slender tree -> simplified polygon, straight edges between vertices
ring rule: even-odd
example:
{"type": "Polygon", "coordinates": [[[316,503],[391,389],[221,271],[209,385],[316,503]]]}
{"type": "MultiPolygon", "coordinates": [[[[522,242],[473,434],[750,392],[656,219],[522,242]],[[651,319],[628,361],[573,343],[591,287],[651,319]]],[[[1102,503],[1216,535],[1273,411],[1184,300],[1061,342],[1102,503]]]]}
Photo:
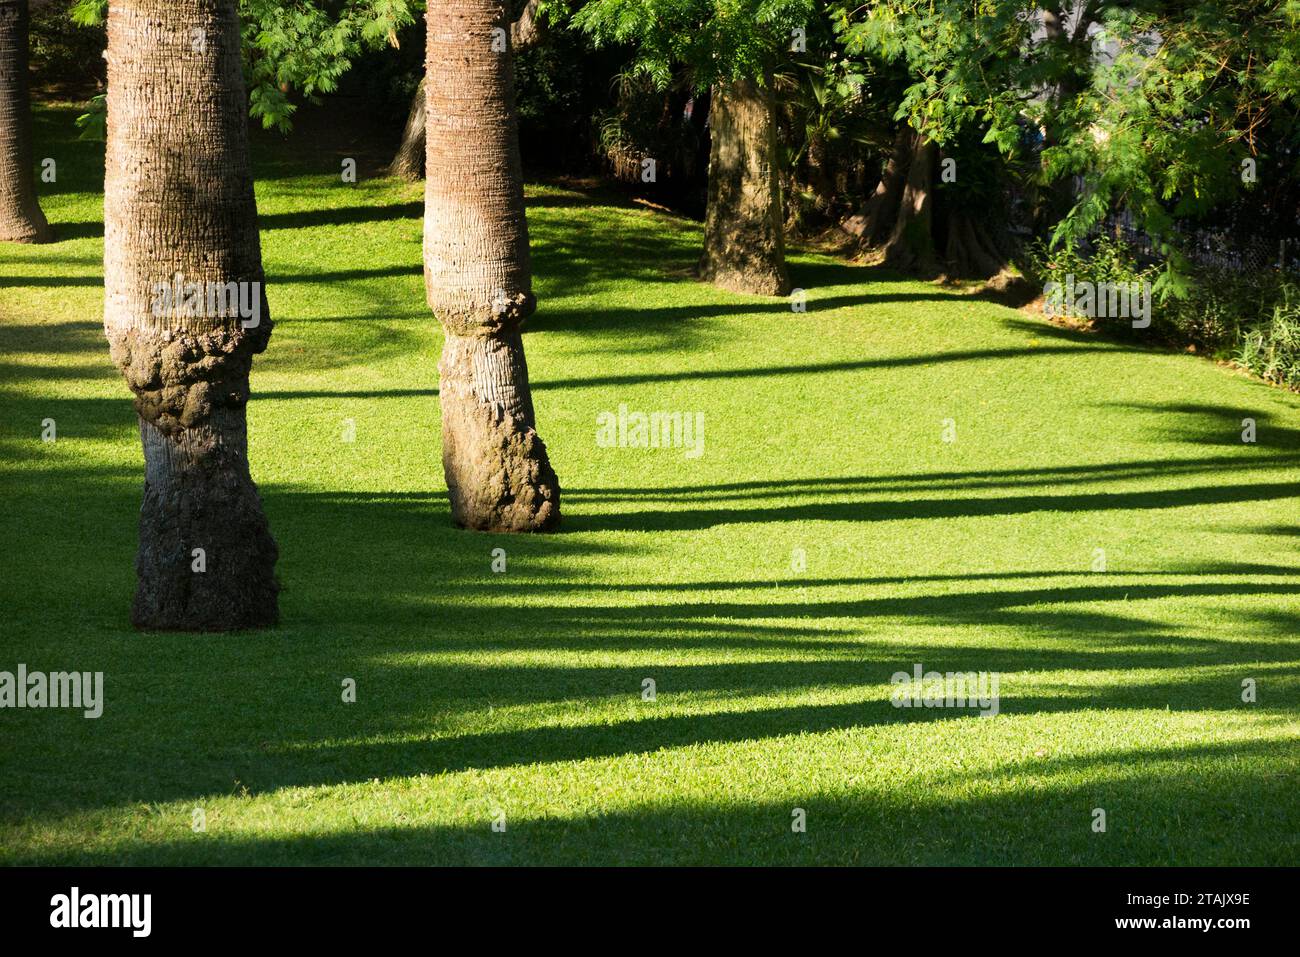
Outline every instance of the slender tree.
{"type": "Polygon", "coordinates": [[[900,195],[893,227],[884,245],[885,262],[892,267],[927,271],[935,267],[935,246],[932,234],[933,208],[933,179],[937,150],[935,144],[919,132],[911,131],[906,151],[909,160],[900,195]]]}
{"type": "Polygon", "coordinates": [[[387,170],[390,175],[411,182],[418,182],[423,178],[426,148],[426,118],[425,101],[427,97],[424,77],[421,77],[410,106],[399,146],[387,170]]]}
{"type": "Polygon", "coordinates": [[[426,86],[427,134],[424,255],[427,301],[444,328],[445,342],[439,367],[444,470],[456,523],[478,530],[522,532],[552,529],[560,518],[560,488],[536,426],[519,324],[534,310],[513,86],[513,70],[506,13],[502,0],[428,0],[426,86]]]}
{"type": "Polygon", "coordinates": [[[30,107],[28,87],[28,30],[29,12],[27,0],[0,0],[0,240],[29,243],[48,241],[52,236],[46,219],[38,203],[33,175],[30,107]]]}
{"type": "Polygon", "coordinates": [[[236,0],[113,0],[108,17],[108,82],[105,199],[105,328],[112,356],[134,393],[145,460],[145,476],[133,618],[137,627],[185,630],[224,630],[271,625],[277,620],[276,547],[248,468],[246,410],[252,356],[266,347],[272,328],[265,295],[250,161],[236,0]]]}
{"type": "Polygon", "coordinates": [[[861,238],[866,246],[878,246],[889,238],[896,220],[912,159],[913,131],[907,125],[900,125],[895,137],[893,148],[888,157],[879,182],[866,203],[863,212],[863,227],[861,238]]]}

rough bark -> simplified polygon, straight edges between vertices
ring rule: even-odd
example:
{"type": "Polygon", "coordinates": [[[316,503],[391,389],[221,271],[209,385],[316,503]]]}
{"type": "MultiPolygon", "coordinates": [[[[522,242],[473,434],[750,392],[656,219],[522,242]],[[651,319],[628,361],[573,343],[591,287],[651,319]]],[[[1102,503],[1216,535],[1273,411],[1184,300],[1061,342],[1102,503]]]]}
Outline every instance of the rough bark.
{"type": "MultiPolygon", "coordinates": [[[[388,174],[410,182],[417,182],[424,177],[426,124],[425,107],[426,101],[425,82],[422,78],[413,97],[399,147],[388,169],[388,174]]],[[[509,26],[510,46],[513,51],[518,52],[536,43],[541,36],[542,28],[538,15],[540,0],[528,0],[519,15],[509,26]]]]}
{"type": "Polygon", "coordinates": [[[146,466],[133,620],[140,628],[213,631],[269,626],[279,618],[274,567],[278,554],[248,467],[246,413],[252,357],[266,347],[272,327],[266,304],[249,153],[236,0],[121,0],[110,5],[108,21],[108,79],[105,199],[105,329],[112,357],[134,393],[146,466]],[[257,309],[256,318],[218,302],[163,299],[160,285],[233,283],[257,309]],[[203,571],[196,570],[195,549],[203,549],[203,571]]]}
{"type": "Polygon", "coordinates": [[[883,248],[885,264],[894,268],[927,272],[936,268],[933,234],[933,169],[937,153],[935,144],[913,130],[910,152],[912,156],[893,229],[883,248]]]}
{"type": "Polygon", "coordinates": [[[388,168],[388,174],[410,182],[417,182],[424,177],[426,122],[425,98],[426,100],[425,81],[422,77],[413,98],[398,149],[388,168]]]}
{"type": "Polygon", "coordinates": [[[426,61],[427,131],[424,255],[427,300],[445,330],[445,343],[439,367],[444,469],[454,521],[467,528],[489,531],[539,531],[554,528],[560,519],[560,487],[536,427],[519,324],[536,308],[531,286],[528,230],[525,215],[510,50],[492,51],[493,29],[507,25],[502,0],[428,0],[426,61]]]}
{"type": "Polygon", "coordinates": [[[830,159],[827,141],[820,135],[814,135],[809,140],[806,158],[806,164],[808,183],[816,199],[817,207],[820,212],[825,213],[833,207],[837,193],[833,175],[833,167],[830,159]]]}
{"type": "Polygon", "coordinates": [[[984,226],[962,210],[953,210],[949,214],[945,258],[947,273],[951,278],[982,279],[993,277],[1002,271],[1009,261],[1008,254],[999,245],[993,235],[984,226]]]}
{"type": "Polygon", "coordinates": [[[27,0],[0,0],[0,241],[35,243],[50,241],[52,233],[37,200],[33,170],[30,103],[28,85],[28,33],[29,13],[27,0]]]}
{"type": "Polygon", "coordinates": [[[509,26],[510,44],[512,50],[518,52],[527,49],[536,43],[540,39],[543,27],[539,16],[540,0],[526,0],[518,14],[509,26]]]}
{"type": "Polygon", "coordinates": [[[713,90],[710,119],[710,155],[703,255],[699,267],[701,277],[727,290],[764,295],[786,295],[790,288],[784,255],[783,214],[777,159],[775,111],[771,91],[747,79],[720,84],[713,90]]]}
{"type": "Polygon", "coordinates": [[[896,222],[908,171],[912,161],[913,134],[910,128],[905,125],[900,128],[880,181],[864,207],[861,238],[864,246],[873,248],[882,245],[890,234],[896,222]]]}

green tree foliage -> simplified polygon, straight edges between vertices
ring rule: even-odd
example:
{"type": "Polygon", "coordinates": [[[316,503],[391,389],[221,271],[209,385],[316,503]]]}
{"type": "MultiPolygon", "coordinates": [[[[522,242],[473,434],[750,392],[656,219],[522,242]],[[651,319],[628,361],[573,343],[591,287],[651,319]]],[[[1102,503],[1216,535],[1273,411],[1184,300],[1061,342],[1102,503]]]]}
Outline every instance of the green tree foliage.
{"type": "Polygon", "coordinates": [[[636,48],[634,69],[647,75],[661,88],[670,84],[675,66],[685,66],[698,89],[717,81],[767,77],[810,25],[818,5],[810,0],[592,0],[573,13],[572,23],[602,43],[628,44],[636,48]]]}
{"type": "MultiPolygon", "coordinates": [[[[361,52],[387,44],[396,45],[398,30],[414,21],[415,12],[423,5],[415,0],[240,0],[245,79],[249,94],[250,114],[261,121],[264,127],[288,131],[296,106],[290,98],[294,92],[312,101],[337,89],[338,81],[361,52]]],[[[83,25],[101,24],[106,14],[107,0],[72,0],[72,20],[83,25]]],[[[79,120],[84,129],[102,131],[102,113],[93,106],[91,112],[79,120]]]]}
{"type": "Polygon", "coordinates": [[[1080,175],[1085,185],[1072,210],[1056,226],[1052,239],[1057,243],[1082,237],[1114,209],[1124,206],[1159,243],[1169,265],[1161,280],[1163,291],[1180,295],[1187,285],[1187,268],[1170,227],[1181,217],[1195,217],[1251,186],[1243,161],[1257,158],[1266,144],[1265,129],[1292,128],[1300,75],[1300,0],[1210,0],[1186,3],[1088,1],[1058,8],[1025,0],[883,0],[870,6],[843,10],[840,27],[847,50],[905,62],[914,77],[899,106],[899,113],[940,143],[975,125],[1008,156],[1018,149],[1026,124],[1039,127],[1046,139],[1039,176],[1045,185],[1080,175]],[[1065,27],[1054,35],[1043,27],[1044,12],[1059,16],[1065,27]]]}

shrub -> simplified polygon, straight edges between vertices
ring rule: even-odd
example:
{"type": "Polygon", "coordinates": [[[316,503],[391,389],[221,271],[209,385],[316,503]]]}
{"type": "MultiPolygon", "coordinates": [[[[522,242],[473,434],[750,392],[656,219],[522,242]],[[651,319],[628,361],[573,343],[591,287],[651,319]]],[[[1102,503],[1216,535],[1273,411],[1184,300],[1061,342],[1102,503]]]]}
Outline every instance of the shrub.
{"type": "MultiPolygon", "coordinates": [[[[1284,270],[1268,270],[1240,273],[1225,269],[1203,268],[1194,284],[1183,296],[1156,297],[1150,329],[1135,331],[1128,320],[1094,319],[1095,327],[1128,337],[1154,335],[1173,347],[1191,347],[1217,359],[1230,361],[1271,382],[1300,391],[1300,288],[1284,270]]],[[[1040,240],[1026,249],[1026,270],[1036,282],[1064,282],[1066,276],[1095,283],[1154,282],[1160,270],[1159,264],[1142,264],[1124,241],[1103,235],[1084,247],[1050,250],[1040,240]]]]}

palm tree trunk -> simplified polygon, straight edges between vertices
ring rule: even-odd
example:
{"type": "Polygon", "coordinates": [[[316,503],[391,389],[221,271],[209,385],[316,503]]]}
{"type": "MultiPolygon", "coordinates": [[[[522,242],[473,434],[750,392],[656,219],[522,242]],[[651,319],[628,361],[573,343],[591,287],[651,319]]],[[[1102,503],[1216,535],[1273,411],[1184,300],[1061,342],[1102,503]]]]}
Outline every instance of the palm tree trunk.
{"type": "Polygon", "coordinates": [[[33,175],[30,107],[28,85],[28,31],[29,13],[27,0],[0,0],[0,241],[32,243],[46,242],[52,238],[52,233],[37,200],[33,175]]]}
{"type": "Polygon", "coordinates": [[[114,0],[108,15],[108,81],[105,198],[105,328],[112,356],[134,393],[146,462],[133,619],[137,627],[182,630],[227,630],[271,625],[277,621],[276,547],[249,471],[245,406],[253,355],[264,349],[270,337],[249,153],[236,0],[114,0]],[[183,296],[162,294],[178,286],[183,296]],[[233,289],[238,304],[225,299],[233,289]]]}
{"type": "Polygon", "coordinates": [[[519,324],[534,310],[513,88],[513,70],[509,43],[500,43],[508,24],[501,0],[429,0],[426,61],[427,157],[424,257],[427,301],[443,325],[445,342],[439,367],[444,469],[454,521],[468,528],[492,531],[535,531],[551,529],[559,522],[560,487],[536,428],[519,324]]]}
{"type": "Polygon", "coordinates": [[[709,172],[703,256],[700,265],[701,277],[731,291],[766,295],[786,295],[790,287],[784,256],[783,214],[779,179],[774,102],[770,91],[747,79],[716,85],[711,99],[709,172]]]}
{"type": "Polygon", "coordinates": [[[397,151],[387,170],[388,174],[409,182],[417,182],[423,179],[426,147],[426,116],[425,101],[427,96],[425,88],[425,81],[422,77],[416,89],[403,131],[402,138],[397,151]]]}
{"type": "MultiPolygon", "coordinates": [[[[388,174],[410,182],[417,182],[423,178],[425,170],[426,136],[425,104],[426,100],[425,81],[422,77],[413,97],[398,149],[388,168],[388,174]]],[[[518,17],[509,26],[510,48],[517,53],[535,44],[541,37],[543,29],[538,16],[540,0],[526,0],[518,17]]]]}

